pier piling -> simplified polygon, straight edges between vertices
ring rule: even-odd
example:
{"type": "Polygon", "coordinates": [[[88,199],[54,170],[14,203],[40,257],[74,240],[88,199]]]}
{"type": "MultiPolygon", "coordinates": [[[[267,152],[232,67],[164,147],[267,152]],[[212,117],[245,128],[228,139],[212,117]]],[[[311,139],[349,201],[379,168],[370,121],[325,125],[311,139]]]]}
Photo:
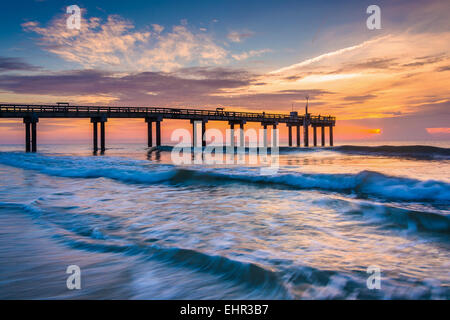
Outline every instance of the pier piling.
{"type": "Polygon", "coordinates": [[[288,125],[288,143],[289,147],[292,147],[292,126],[290,125],[288,125]]]}
{"type": "Polygon", "coordinates": [[[156,146],[161,146],[161,121],[163,121],[158,119],[156,122],[156,146]]]}
{"type": "Polygon", "coordinates": [[[153,146],[153,131],[152,124],[153,122],[151,118],[146,118],[145,120],[147,124],[147,136],[148,146],[149,148],[153,146]]]}
{"type": "Polygon", "coordinates": [[[330,146],[333,146],[333,127],[331,124],[329,127],[329,142],[330,146]]]}
{"type": "Polygon", "coordinates": [[[100,150],[103,154],[104,153],[106,149],[105,134],[105,124],[107,120],[106,116],[97,116],[91,118],[91,123],[93,123],[93,151],[95,154],[98,150],[98,123],[100,123],[100,150]]]}
{"type": "Polygon", "coordinates": [[[323,148],[325,145],[325,127],[323,124],[321,127],[321,144],[323,148]]]}
{"type": "Polygon", "coordinates": [[[32,115],[24,117],[23,120],[24,125],[25,123],[25,151],[28,152],[36,152],[37,150],[37,124],[39,121],[38,117],[36,115],[32,114],[32,115]]]}
{"type": "Polygon", "coordinates": [[[317,147],[317,128],[314,124],[313,126],[313,143],[314,147],[317,147]]]}

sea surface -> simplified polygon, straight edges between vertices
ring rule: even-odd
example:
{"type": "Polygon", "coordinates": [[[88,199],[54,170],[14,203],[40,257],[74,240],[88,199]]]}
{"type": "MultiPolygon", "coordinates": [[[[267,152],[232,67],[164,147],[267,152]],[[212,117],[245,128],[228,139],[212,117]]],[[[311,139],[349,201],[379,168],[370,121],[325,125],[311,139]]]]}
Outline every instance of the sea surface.
{"type": "Polygon", "coordinates": [[[278,158],[275,154],[251,164],[249,153],[237,155],[234,164],[206,164],[194,154],[192,163],[173,164],[172,147],[148,150],[141,144],[111,144],[104,155],[93,156],[88,145],[38,145],[39,153],[23,153],[23,145],[0,145],[0,299],[347,299],[450,299],[450,142],[425,146],[418,143],[394,143],[363,145],[343,145],[332,148],[280,148],[278,158]],[[66,268],[75,264],[81,268],[81,290],[68,290],[66,268]],[[380,288],[368,288],[369,268],[379,268],[380,288]],[[269,163],[276,163],[275,171],[263,172],[269,163]]]}

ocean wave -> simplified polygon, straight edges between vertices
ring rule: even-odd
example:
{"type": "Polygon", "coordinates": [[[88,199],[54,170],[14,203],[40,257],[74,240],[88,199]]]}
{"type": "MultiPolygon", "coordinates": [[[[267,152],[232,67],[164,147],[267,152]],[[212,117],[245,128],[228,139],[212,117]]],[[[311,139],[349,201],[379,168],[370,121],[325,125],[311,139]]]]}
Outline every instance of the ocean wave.
{"type": "MultiPolygon", "coordinates": [[[[104,253],[115,253],[133,256],[142,255],[148,260],[155,260],[176,268],[184,268],[195,272],[212,274],[224,282],[232,282],[253,290],[257,289],[266,292],[266,296],[283,299],[290,298],[289,292],[284,286],[281,275],[276,271],[264,266],[251,262],[242,261],[219,254],[212,254],[195,249],[164,245],[160,243],[160,239],[151,239],[151,241],[139,241],[122,238],[110,237],[101,230],[98,226],[77,224],[76,219],[84,219],[85,217],[74,217],[72,221],[64,224],[47,221],[43,224],[52,230],[52,238],[74,249],[104,253]]],[[[50,213],[34,204],[25,204],[0,202],[0,209],[20,210],[27,213],[34,218],[39,218],[50,213]]]]}
{"type": "Polygon", "coordinates": [[[391,146],[387,145],[379,146],[366,146],[345,145],[341,146],[337,146],[332,148],[326,148],[327,150],[336,151],[344,153],[356,154],[389,156],[411,158],[429,160],[441,160],[450,159],[450,148],[445,148],[430,146],[419,145],[403,146],[391,146]]]}
{"type": "MultiPolygon", "coordinates": [[[[448,299],[448,290],[437,280],[408,278],[400,276],[393,279],[388,276],[383,281],[383,290],[368,290],[366,286],[366,280],[368,276],[365,266],[359,266],[349,270],[324,266],[310,265],[300,259],[276,266],[270,263],[263,264],[238,257],[217,253],[213,253],[196,248],[186,248],[181,244],[165,245],[161,243],[161,239],[148,239],[152,241],[123,238],[121,242],[113,241],[108,237],[98,235],[103,233],[98,226],[90,225],[92,232],[77,232],[67,224],[64,229],[59,225],[49,226],[51,230],[49,236],[67,247],[93,253],[110,253],[124,256],[122,260],[127,261],[127,257],[136,257],[140,262],[144,262],[143,268],[154,271],[156,266],[162,265],[165,271],[162,275],[170,275],[162,281],[171,280],[177,290],[182,290],[186,287],[179,283],[180,275],[195,278],[195,274],[200,275],[208,274],[219,280],[218,284],[248,298],[279,299],[290,299],[294,298],[315,299],[448,299]]],[[[34,219],[49,214],[48,209],[31,204],[27,205],[21,204],[0,202],[0,209],[16,209],[28,212],[34,219]]],[[[159,272],[139,278],[139,281],[153,277],[159,272]]],[[[85,219],[81,216],[76,219],[85,219]]]]}
{"type": "Polygon", "coordinates": [[[53,176],[72,178],[106,178],[125,183],[148,184],[166,183],[183,184],[197,184],[201,183],[218,185],[235,182],[276,187],[283,186],[296,189],[310,189],[353,194],[363,198],[374,198],[392,201],[434,202],[446,204],[450,202],[450,184],[442,181],[432,180],[425,181],[403,177],[391,176],[372,171],[363,171],[353,174],[297,173],[280,173],[273,175],[262,175],[257,171],[251,171],[241,168],[228,169],[208,168],[199,169],[191,168],[183,168],[170,165],[149,164],[149,162],[123,158],[103,157],[78,157],[34,155],[19,153],[0,153],[0,164],[31,170],[53,176]]]}
{"type": "Polygon", "coordinates": [[[441,181],[431,180],[424,181],[408,178],[385,175],[374,171],[362,171],[355,174],[294,173],[290,173],[266,176],[255,174],[239,174],[214,172],[202,173],[220,179],[224,179],[256,183],[284,185],[294,188],[303,189],[313,189],[356,194],[365,198],[371,196],[386,200],[403,201],[447,202],[450,202],[450,184],[441,181]]]}
{"type": "MultiPolygon", "coordinates": [[[[362,215],[372,221],[373,223],[382,228],[391,227],[403,229],[407,229],[410,232],[425,231],[438,232],[444,234],[450,234],[450,215],[443,214],[436,212],[426,212],[397,207],[391,204],[387,205],[382,203],[371,202],[363,200],[353,199],[351,200],[338,200],[338,204],[339,210],[346,214],[357,215],[362,215]],[[345,201],[345,205],[339,204],[340,201],[345,201]]],[[[329,202],[336,201],[335,199],[328,199],[329,202]]]]}
{"type": "MultiPolygon", "coordinates": [[[[307,148],[303,147],[293,147],[281,146],[276,149],[279,154],[300,153],[311,153],[323,151],[325,150],[350,154],[367,155],[374,155],[395,157],[421,159],[424,160],[446,160],[450,159],[450,148],[444,148],[432,146],[417,145],[405,146],[392,146],[388,145],[376,146],[367,146],[346,145],[330,147],[311,147],[307,148]]],[[[157,151],[171,152],[174,147],[170,146],[159,146],[152,149],[154,151],[159,150],[157,151]]],[[[214,151],[220,150],[223,154],[227,152],[227,147],[223,146],[221,151],[220,147],[216,147],[212,150],[214,151]]],[[[257,151],[257,149],[250,149],[246,147],[244,152],[257,151]]],[[[235,152],[242,152],[239,148],[235,147],[235,152]]],[[[271,148],[267,147],[267,152],[271,153],[271,148]]],[[[185,146],[191,149],[190,146],[185,146]]]]}

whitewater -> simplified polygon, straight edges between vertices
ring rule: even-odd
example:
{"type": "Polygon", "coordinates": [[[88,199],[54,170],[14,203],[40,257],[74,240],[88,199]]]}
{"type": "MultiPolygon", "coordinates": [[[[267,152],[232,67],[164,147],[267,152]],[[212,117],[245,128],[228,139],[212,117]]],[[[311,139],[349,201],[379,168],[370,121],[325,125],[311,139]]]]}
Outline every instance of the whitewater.
{"type": "Polygon", "coordinates": [[[207,165],[203,164],[174,165],[171,160],[171,146],[148,152],[140,145],[110,145],[105,155],[93,157],[87,146],[42,145],[37,154],[23,153],[20,145],[0,146],[0,299],[23,298],[42,299],[65,298],[136,299],[450,299],[450,150],[449,146],[402,145],[366,146],[341,145],[334,148],[280,148],[277,171],[272,174],[261,174],[262,164],[207,165]],[[71,291],[66,288],[66,267],[73,264],[81,266],[83,289],[71,291]],[[366,283],[368,266],[380,267],[382,276],[380,290],[370,290],[366,283]]]}

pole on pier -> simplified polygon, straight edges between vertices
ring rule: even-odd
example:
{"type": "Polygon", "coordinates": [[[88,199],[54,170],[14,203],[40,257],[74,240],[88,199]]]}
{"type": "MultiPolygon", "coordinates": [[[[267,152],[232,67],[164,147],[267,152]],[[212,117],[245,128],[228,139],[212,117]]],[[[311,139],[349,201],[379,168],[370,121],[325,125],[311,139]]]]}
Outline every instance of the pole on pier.
{"type": "Polygon", "coordinates": [[[37,150],[37,121],[33,121],[31,124],[31,150],[32,152],[36,152],[37,150]]]}
{"type": "Polygon", "coordinates": [[[301,142],[300,136],[300,132],[301,128],[300,130],[301,126],[299,125],[297,125],[296,128],[296,139],[297,147],[300,147],[300,140],[301,142]]]}
{"type": "Polygon", "coordinates": [[[304,127],[304,145],[305,147],[309,147],[309,128],[308,124],[305,124],[304,127]]]}
{"type": "Polygon", "coordinates": [[[197,121],[193,120],[191,120],[192,128],[192,134],[193,132],[192,137],[193,137],[192,140],[192,148],[196,148],[197,146],[197,132],[196,127],[197,129],[196,125],[197,121]]]}
{"type": "Polygon", "coordinates": [[[314,147],[317,147],[317,129],[316,125],[313,125],[313,141],[314,147]]]}
{"type": "Polygon", "coordinates": [[[156,122],[156,146],[161,146],[161,122],[162,121],[158,120],[156,122]]]}
{"type": "Polygon", "coordinates": [[[101,146],[101,150],[102,154],[106,149],[105,140],[105,121],[101,121],[100,124],[100,130],[101,146]]]}
{"type": "Polygon", "coordinates": [[[277,124],[275,123],[273,124],[272,133],[272,147],[278,147],[278,133],[277,124]]]}
{"type": "Polygon", "coordinates": [[[325,127],[323,124],[321,127],[321,144],[323,148],[325,145],[325,127]]]}
{"type": "Polygon", "coordinates": [[[288,125],[288,143],[289,147],[292,147],[292,126],[290,125],[288,125]]]}
{"type": "Polygon", "coordinates": [[[93,123],[93,151],[95,154],[98,150],[98,122],[96,121],[91,123],[93,123]]]}
{"type": "Polygon", "coordinates": [[[235,143],[234,128],[234,124],[232,121],[230,124],[230,139],[231,147],[235,148],[235,143]]]}
{"type": "Polygon", "coordinates": [[[25,125],[25,148],[26,152],[36,152],[37,150],[37,124],[39,121],[38,117],[36,115],[32,115],[23,118],[23,121],[25,125]]]}
{"type": "Polygon", "coordinates": [[[333,127],[331,124],[329,127],[329,140],[330,146],[333,146],[333,127]]]}
{"type": "Polygon", "coordinates": [[[30,152],[31,150],[31,131],[30,133],[31,128],[31,124],[29,122],[25,122],[25,136],[26,152],[30,152]]]}
{"type": "Polygon", "coordinates": [[[268,137],[267,130],[267,126],[265,123],[263,126],[263,145],[266,149],[268,145],[268,137]]]}
{"type": "Polygon", "coordinates": [[[153,134],[152,123],[153,123],[152,119],[148,118],[146,118],[147,126],[148,144],[148,146],[149,148],[153,146],[153,134]]]}
{"type": "Polygon", "coordinates": [[[244,124],[242,121],[240,124],[240,147],[245,147],[245,143],[244,128],[244,124]]]}
{"type": "Polygon", "coordinates": [[[202,143],[202,147],[206,147],[206,139],[205,135],[206,131],[206,122],[208,121],[204,120],[202,122],[202,131],[201,135],[202,143]]]}
{"type": "Polygon", "coordinates": [[[93,123],[93,151],[95,154],[98,150],[98,123],[100,123],[100,149],[103,154],[106,149],[105,136],[105,123],[107,122],[107,118],[104,116],[97,116],[91,118],[91,123],[93,123]]]}

